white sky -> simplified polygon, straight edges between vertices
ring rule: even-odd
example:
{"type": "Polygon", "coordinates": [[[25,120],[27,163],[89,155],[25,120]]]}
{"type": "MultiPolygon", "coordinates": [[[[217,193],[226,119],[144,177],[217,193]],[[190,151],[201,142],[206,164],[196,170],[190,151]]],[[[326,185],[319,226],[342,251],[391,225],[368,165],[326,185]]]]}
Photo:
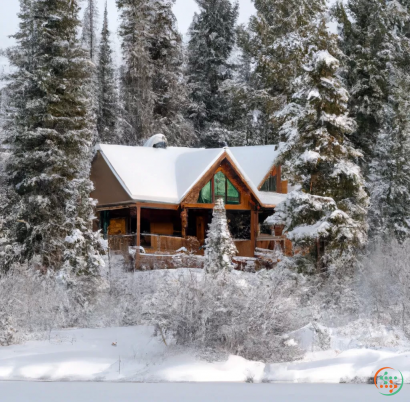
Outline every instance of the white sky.
{"type": "MultiPolygon", "coordinates": [[[[0,0],[0,50],[13,44],[13,40],[7,36],[14,34],[18,27],[18,19],[17,14],[19,10],[19,0],[0,0]]],[[[198,8],[194,0],[177,0],[174,7],[174,11],[178,21],[179,30],[184,34],[186,33],[193,17],[194,13],[198,8]]],[[[108,0],[109,23],[111,32],[113,33],[112,38],[116,49],[119,49],[119,43],[115,34],[118,27],[118,16],[115,0],[108,0]]],[[[255,11],[252,0],[239,0],[240,10],[239,23],[247,22],[249,18],[255,11]]],[[[98,0],[99,4],[99,8],[101,19],[103,14],[105,0],[98,0]]],[[[0,65],[4,64],[4,60],[0,60],[0,65]]]]}

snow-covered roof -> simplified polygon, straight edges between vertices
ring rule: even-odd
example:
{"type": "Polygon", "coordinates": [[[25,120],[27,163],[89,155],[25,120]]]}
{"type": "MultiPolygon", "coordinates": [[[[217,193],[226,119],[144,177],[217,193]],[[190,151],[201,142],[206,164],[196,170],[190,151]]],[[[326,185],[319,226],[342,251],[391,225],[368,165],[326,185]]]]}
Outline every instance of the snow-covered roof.
{"type": "Polygon", "coordinates": [[[262,183],[268,173],[273,167],[280,152],[278,146],[274,145],[268,145],[264,146],[234,147],[225,149],[231,158],[251,189],[262,205],[277,205],[286,199],[287,195],[274,192],[264,192],[257,190],[262,183]]]}
{"type": "Polygon", "coordinates": [[[275,145],[261,146],[223,148],[213,149],[201,149],[178,147],[169,147],[165,149],[161,149],[146,147],[99,144],[96,149],[100,151],[105,160],[119,181],[132,199],[138,201],[179,204],[194,186],[208,171],[225,152],[230,157],[243,177],[262,205],[276,205],[286,197],[286,195],[275,193],[259,192],[258,187],[274,165],[279,152],[275,145]]]}

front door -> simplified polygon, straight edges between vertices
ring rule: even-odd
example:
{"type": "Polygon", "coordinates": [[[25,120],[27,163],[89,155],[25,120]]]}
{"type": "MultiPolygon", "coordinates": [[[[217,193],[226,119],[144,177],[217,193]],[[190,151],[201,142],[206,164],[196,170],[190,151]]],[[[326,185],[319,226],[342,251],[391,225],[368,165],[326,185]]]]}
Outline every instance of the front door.
{"type": "Polygon", "coordinates": [[[205,221],[203,216],[197,216],[196,219],[196,230],[197,238],[201,246],[204,244],[205,238],[205,221]]]}

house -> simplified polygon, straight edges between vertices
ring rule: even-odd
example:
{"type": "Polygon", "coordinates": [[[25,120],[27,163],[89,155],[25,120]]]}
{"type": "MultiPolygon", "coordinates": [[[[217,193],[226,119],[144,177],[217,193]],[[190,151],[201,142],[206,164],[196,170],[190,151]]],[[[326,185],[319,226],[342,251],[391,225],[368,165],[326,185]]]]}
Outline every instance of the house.
{"type": "Polygon", "coordinates": [[[208,225],[211,221],[215,199],[222,197],[225,202],[229,226],[240,257],[254,257],[256,249],[272,249],[279,243],[284,250],[290,247],[283,234],[281,227],[267,228],[262,225],[266,218],[274,213],[275,206],[287,197],[288,183],[281,178],[281,167],[274,164],[279,152],[276,145],[244,147],[228,147],[216,149],[197,149],[178,147],[152,146],[152,141],[145,147],[98,144],[92,165],[91,176],[95,189],[91,196],[98,201],[96,229],[100,228],[109,239],[111,248],[135,246],[138,254],[142,247],[147,255],[157,255],[172,254],[184,247],[198,254],[202,254],[208,225]]]}

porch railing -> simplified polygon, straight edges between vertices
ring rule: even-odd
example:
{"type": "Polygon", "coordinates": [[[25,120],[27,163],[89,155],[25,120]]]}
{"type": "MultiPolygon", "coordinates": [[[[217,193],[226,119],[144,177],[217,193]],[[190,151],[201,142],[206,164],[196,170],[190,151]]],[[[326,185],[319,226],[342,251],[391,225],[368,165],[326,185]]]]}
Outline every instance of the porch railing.
{"type": "MultiPolygon", "coordinates": [[[[184,247],[189,251],[194,252],[199,251],[200,245],[197,239],[193,237],[183,238],[182,237],[158,235],[154,234],[142,233],[140,236],[140,246],[145,249],[147,253],[152,253],[175,252],[184,247]]],[[[130,235],[116,235],[108,237],[109,247],[111,251],[129,252],[129,247],[136,247],[137,241],[137,236],[134,234],[130,235]]]]}

